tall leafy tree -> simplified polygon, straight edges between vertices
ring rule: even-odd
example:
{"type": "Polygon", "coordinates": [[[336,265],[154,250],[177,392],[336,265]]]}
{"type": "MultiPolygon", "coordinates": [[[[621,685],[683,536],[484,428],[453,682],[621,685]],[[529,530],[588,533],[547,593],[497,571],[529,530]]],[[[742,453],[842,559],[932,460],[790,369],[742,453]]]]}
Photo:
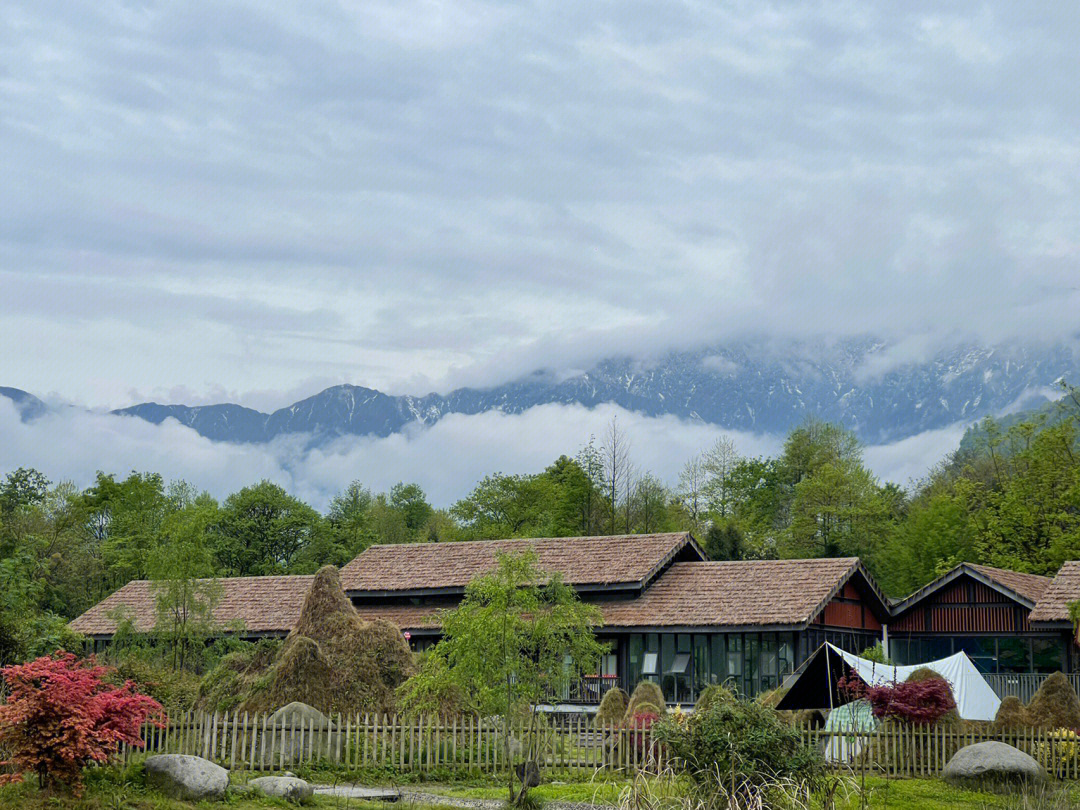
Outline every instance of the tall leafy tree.
{"type": "Polygon", "coordinates": [[[303,553],[312,542],[319,539],[320,532],[324,529],[322,517],[312,508],[272,482],[263,481],[229,496],[224,503],[212,532],[212,541],[220,572],[233,576],[247,576],[280,573],[301,573],[297,563],[306,562],[303,568],[311,569],[312,563],[305,560],[303,553]]]}
{"type": "MultiPolygon", "coordinates": [[[[595,672],[604,647],[596,640],[593,628],[602,622],[598,607],[581,603],[573,589],[556,573],[547,573],[538,568],[535,552],[518,555],[499,553],[495,570],[470,582],[460,606],[442,615],[443,637],[427,655],[419,673],[400,687],[404,711],[424,714],[445,705],[448,693],[465,702],[467,710],[483,716],[501,716],[504,762],[511,762],[510,731],[512,720],[521,719],[523,765],[538,763],[543,727],[539,716],[540,706],[589,672],[595,672]]],[[[527,779],[516,783],[514,769],[508,769],[509,800],[517,806],[525,805],[529,788],[527,779]]]]}
{"type": "Polygon", "coordinates": [[[171,515],[163,528],[162,539],[151,556],[150,567],[156,612],[155,633],[169,652],[174,670],[201,663],[196,659],[215,629],[213,612],[222,597],[222,586],[214,576],[214,559],[208,540],[208,532],[218,517],[216,502],[206,497],[171,515]]]}

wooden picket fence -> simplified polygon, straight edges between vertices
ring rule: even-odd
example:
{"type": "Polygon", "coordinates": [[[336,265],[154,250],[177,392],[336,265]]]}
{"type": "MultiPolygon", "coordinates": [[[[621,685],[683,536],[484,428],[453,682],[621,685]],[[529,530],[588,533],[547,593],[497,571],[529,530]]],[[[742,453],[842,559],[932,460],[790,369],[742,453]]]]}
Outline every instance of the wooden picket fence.
{"type": "Polygon", "coordinates": [[[806,727],[799,728],[807,744],[822,752],[829,766],[856,773],[893,777],[931,777],[939,775],[953,755],[964,746],[987,741],[1000,741],[1026,752],[1039,762],[1050,773],[1062,778],[1080,779],[1080,737],[1072,736],[1071,732],[1040,729],[995,729],[989,725],[973,727],[944,723],[933,726],[898,725],[886,724],[873,731],[828,731],[806,727]]]}
{"type": "MultiPolygon", "coordinates": [[[[405,772],[451,771],[492,773],[506,770],[505,737],[500,719],[467,717],[407,719],[396,715],[332,715],[328,724],[292,716],[273,722],[268,714],[187,712],[170,718],[165,726],[146,725],[143,730],[144,748],[122,747],[119,756],[125,765],[135,753],[182,753],[204,757],[232,770],[270,771],[322,765],[350,770],[377,769],[405,772]]],[[[582,772],[655,770],[661,766],[650,729],[636,730],[613,725],[596,726],[590,717],[579,716],[545,724],[539,761],[542,767],[582,772]]],[[[509,729],[511,763],[522,760],[517,742],[525,738],[524,722],[514,722],[509,729]]]]}
{"type": "MultiPolygon", "coordinates": [[[[369,769],[396,772],[505,772],[507,755],[501,719],[468,717],[407,719],[396,715],[333,715],[328,723],[291,717],[273,722],[268,714],[188,712],[171,718],[164,727],[144,726],[145,749],[122,746],[119,757],[125,764],[137,752],[194,754],[233,770],[274,771],[323,766],[353,771],[369,769]]],[[[930,777],[939,775],[953,754],[965,745],[992,740],[1004,742],[1030,754],[1052,774],[1068,779],[1080,779],[1080,739],[1067,732],[1031,729],[1009,730],[941,724],[934,726],[897,726],[889,724],[872,731],[831,731],[805,726],[797,727],[805,742],[823,753],[828,766],[849,772],[894,777],[930,777]]],[[[654,741],[651,729],[635,730],[612,724],[596,726],[590,717],[578,716],[547,725],[539,758],[541,767],[589,775],[598,771],[656,773],[666,765],[662,746],[654,741]]],[[[522,759],[517,742],[526,736],[523,722],[514,722],[509,731],[511,764],[522,759]]]]}

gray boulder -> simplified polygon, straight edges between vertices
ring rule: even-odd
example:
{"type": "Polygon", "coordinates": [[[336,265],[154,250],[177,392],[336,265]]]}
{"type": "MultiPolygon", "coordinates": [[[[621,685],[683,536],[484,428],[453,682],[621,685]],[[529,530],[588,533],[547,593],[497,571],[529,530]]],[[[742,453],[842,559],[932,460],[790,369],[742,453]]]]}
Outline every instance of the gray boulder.
{"type": "Polygon", "coordinates": [[[325,729],[328,725],[332,726],[330,719],[320,711],[309,705],[295,701],[275,711],[269,718],[271,724],[290,726],[295,718],[296,725],[308,728],[314,719],[314,728],[318,730],[325,729]]]}
{"type": "Polygon", "coordinates": [[[247,785],[252,789],[267,796],[278,797],[295,802],[305,801],[313,797],[314,791],[310,784],[303,780],[292,776],[269,776],[253,779],[247,785]]]}
{"type": "Polygon", "coordinates": [[[145,760],[146,781],[148,786],[170,798],[185,801],[220,800],[224,796],[229,784],[229,775],[227,770],[203,758],[189,755],[166,754],[150,756],[145,760]]]}
{"type": "Polygon", "coordinates": [[[976,786],[987,783],[1040,782],[1047,780],[1047,773],[1034,758],[1012,746],[999,741],[988,741],[962,747],[948,762],[942,774],[945,781],[958,786],[976,786]]]}
{"type": "Polygon", "coordinates": [[[337,737],[340,731],[332,720],[315,708],[301,702],[292,702],[274,712],[269,719],[270,724],[276,728],[273,754],[281,756],[282,760],[289,763],[294,763],[307,756],[307,752],[311,751],[317,756],[326,749],[327,743],[333,750],[338,744],[337,737]]]}

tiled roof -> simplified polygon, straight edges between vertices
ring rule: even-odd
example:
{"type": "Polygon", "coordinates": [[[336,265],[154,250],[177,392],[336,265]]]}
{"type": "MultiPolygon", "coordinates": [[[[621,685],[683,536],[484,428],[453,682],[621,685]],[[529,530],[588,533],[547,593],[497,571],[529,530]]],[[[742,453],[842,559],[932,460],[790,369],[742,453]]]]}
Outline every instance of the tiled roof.
{"type": "Polygon", "coordinates": [[[1043,595],[1052,582],[1052,578],[1033,574],[1017,572],[1009,570],[974,564],[968,564],[968,567],[974,570],[1032,602],[1037,602],[1043,595]]]}
{"type": "MultiPolygon", "coordinates": [[[[296,575],[234,578],[221,578],[222,599],[214,611],[215,623],[224,628],[237,621],[243,622],[246,631],[253,633],[286,632],[291,630],[299,616],[313,577],[296,575]]],[[[69,627],[75,631],[90,636],[111,636],[116,630],[117,622],[113,616],[118,609],[132,618],[136,630],[144,633],[153,629],[156,619],[155,595],[148,580],[137,580],[129,583],[70,623],[69,627]]]]}
{"type": "Polygon", "coordinates": [[[540,569],[561,573],[566,582],[575,586],[633,584],[644,581],[687,545],[694,543],[688,532],[659,534],[481,541],[385,545],[371,546],[343,568],[341,574],[343,588],[348,592],[411,591],[429,589],[463,589],[474,577],[493,569],[497,551],[519,551],[530,547],[536,551],[540,569]]]}
{"type": "Polygon", "coordinates": [[[1069,622],[1068,604],[1073,601],[1080,600],[1080,561],[1067,561],[1053,579],[1029,615],[1030,622],[1069,622]]]}
{"type": "Polygon", "coordinates": [[[857,558],[680,563],[673,564],[640,598],[620,603],[612,602],[603,606],[606,625],[614,626],[745,626],[800,625],[811,621],[860,564],[857,558]]]}
{"type": "Polygon", "coordinates": [[[982,579],[1008,592],[1020,601],[1034,605],[1051,584],[1051,578],[971,563],[961,563],[912,593],[892,603],[893,616],[898,616],[912,609],[928,597],[963,576],[972,576],[977,579],[982,579]]]}
{"type": "MultiPolygon", "coordinates": [[[[802,625],[812,620],[849,577],[860,566],[857,558],[801,560],[675,563],[639,597],[628,600],[600,602],[605,627],[698,627],[779,626],[802,625]]],[[[372,606],[357,608],[362,618],[385,618],[405,630],[438,628],[437,614],[444,608],[434,606],[372,606]]]]}

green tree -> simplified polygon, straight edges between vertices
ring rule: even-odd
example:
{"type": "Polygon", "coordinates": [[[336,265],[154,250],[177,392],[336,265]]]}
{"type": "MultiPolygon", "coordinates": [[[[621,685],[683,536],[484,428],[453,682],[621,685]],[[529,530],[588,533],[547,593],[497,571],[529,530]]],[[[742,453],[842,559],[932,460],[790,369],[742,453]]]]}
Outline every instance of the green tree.
{"type": "Polygon", "coordinates": [[[166,496],[163,477],[156,473],[132,473],[122,481],[117,481],[113,475],[99,472],[94,485],[84,492],[83,500],[90,531],[100,545],[103,562],[109,586],[115,588],[131,580],[146,578],[149,557],[156,543],[159,530],[167,515],[175,509],[175,504],[166,496]]]}
{"type": "Polygon", "coordinates": [[[325,536],[323,518],[312,508],[272,482],[263,481],[229,496],[224,503],[212,532],[212,543],[220,571],[229,576],[249,576],[282,573],[306,573],[314,570],[315,562],[304,555],[309,545],[325,536]]]}
{"type": "Polygon", "coordinates": [[[467,536],[477,539],[493,539],[523,536],[535,536],[537,529],[545,525],[552,492],[550,481],[542,476],[512,475],[496,473],[484,477],[469,495],[452,506],[449,512],[461,522],[467,536]]]}
{"type": "Polygon", "coordinates": [[[357,481],[353,481],[343,492],[335,496],[330,502],[327,519],[337,542],[349,557],[355,556],[378,540],[371,511],[374,503],[374,498],[370,490],[357,481]]]}
{"type": "Polygon", "coordinates": [[[431,516],[433,509],[427,501],[424,491],[418,484],[400,482],[391,488],[388,500],[390,507],[396,510],[402,515],[406,528],[414,539],[431,516]]]}
{"type": "MultiPolygon", "coordinates": [[[[602,621],[598,607],[584,604],[558,574],[548,574],[538,569],[534,552],[517,555],[499,553],[495,570],[470,582],[460,606],[442,615],[443,638],[428,652],[419,673],[400,687],[403,711],[414,713],[431,712],[443,705],[447,692],[461,696],[469,710],[484,716],[500,715],[503,723],[504,761],[511,762],[510,735],[511,720],[523,718],[522,756],[525,764],[536,764],[542,740],[539,706],[588,672],[595,671],[604,647],[598,643],[592,629],[602,621]]],[[[514,769],[508,769],[509,800],[519,806],[525,803],[529,787],[525,779],[516,791],[514,769]]]]}
{"type": "Polygon", "coordinates": [[[156,612],[155,634],[169,653],[174,671],[190,666],[197,668],[202,663],[200,653],[215,630],[213,612],[222,598],[222,585],[214,577],[214,557],[208,541],[208,531],[217,518],[217,504],[208,497],[197,501],[168,518],[162,532],[162,540],[151,555],[150,568],[156,612]]]}

